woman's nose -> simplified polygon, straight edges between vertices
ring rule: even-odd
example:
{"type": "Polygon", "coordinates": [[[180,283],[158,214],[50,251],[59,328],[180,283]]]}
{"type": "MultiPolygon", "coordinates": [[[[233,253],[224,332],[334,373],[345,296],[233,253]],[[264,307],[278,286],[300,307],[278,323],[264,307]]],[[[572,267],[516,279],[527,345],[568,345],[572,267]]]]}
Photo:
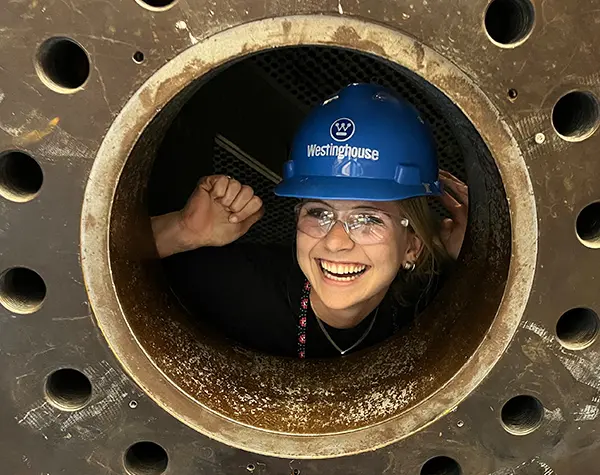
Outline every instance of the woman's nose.
{"type": "Polygon", "coordinates": [[[348,234],[343,224],[339,221],[337,221],[324,238],[323,237],[325,246],[329,251],[334,252],[351,249],[355,245],[354,243],[348,234]]]}

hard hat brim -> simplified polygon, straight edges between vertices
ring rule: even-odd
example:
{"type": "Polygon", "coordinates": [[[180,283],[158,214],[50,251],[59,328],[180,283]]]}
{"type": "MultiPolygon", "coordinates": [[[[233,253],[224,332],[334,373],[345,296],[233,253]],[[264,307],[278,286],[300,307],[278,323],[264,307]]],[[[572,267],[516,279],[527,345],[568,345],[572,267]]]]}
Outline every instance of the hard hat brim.
{"type": "Polygon", "coordinates": [[[282,182],[273,190],[277,196],[286,197],[338,200],[387,201],[394,201],[423,196],[439,196],[441,192],[439,182],[419,185],[403,185],[392,180],[359,178],[353,177],[330,177],[308,176],[297,176],[282,182]]]}

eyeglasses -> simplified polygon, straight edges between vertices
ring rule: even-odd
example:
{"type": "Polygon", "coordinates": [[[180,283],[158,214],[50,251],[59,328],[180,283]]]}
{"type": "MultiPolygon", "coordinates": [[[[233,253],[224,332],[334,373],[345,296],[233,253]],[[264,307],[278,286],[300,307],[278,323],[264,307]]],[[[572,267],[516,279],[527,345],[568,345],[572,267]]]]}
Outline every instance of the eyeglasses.
{"type": "Polygon", "coordinates": [[[314,238],[323,238],[328,234],[337,222],[341,222],[347,234],[356,244],[363,245],[376,244],[393,240],[395,231],[398,223],[406,229],[409,225],[408,219],[378,210],[352,210],[343,212],[327,207],[322,203],[307,202],[299,204],[296,208],[297,218],[297,230],[314,238]]]}

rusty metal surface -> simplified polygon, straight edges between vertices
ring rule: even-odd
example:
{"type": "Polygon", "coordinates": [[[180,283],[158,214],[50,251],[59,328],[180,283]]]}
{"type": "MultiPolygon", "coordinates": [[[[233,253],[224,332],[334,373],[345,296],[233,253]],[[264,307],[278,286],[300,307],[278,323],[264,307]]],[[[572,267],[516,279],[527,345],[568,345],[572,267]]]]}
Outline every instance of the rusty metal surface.
{"type": "Polygon", "coordinates": [[[389,2],[261,2],[247,1],[194,4],[183,0],[164,12],[148,11],[134,1],[94,2],[10,2],[0,8],[0,152],[17,149],[31,154],[41,166],[45,177],[39,195],[26,203],[1,199],[0,272],[18,266],[36,270],[44,279],[48,292],[40,310],[24,315],[0,307],[2,459],[6,473],[125,473],[122,456],[130,445],[143,439],[160,444],[169,453],[168,474],[284,473],[419,473],[429,457],[448,456],[460,463],[463,474],[543,474],[600,473],[595,463],[600,395],[598,342],[577,350],[565,348],[554,338],[556,323],[563,312],[582,306],[598,311],[597,250],[580,243],[574,225],[581,209],[598,199],[598,132],[580,141],[566,141],[552,129],[552,106],[565,93],[579,89],[600,96],[599,53],[593,48],[599,41],[600,3],[591,0],[567,3],[556,0],[535,1],[535,26],[530,36],[516,48],[501,48],[490,41],[482,27],[487,1],[393,3],[389,2]],[[299,398],[282,399],[290,410],[256,418],[243,416],[247,407],[231,405],[234,394],[199,394],[216,387],[191,378],[197,368],[185,366],[185,355],[203,354],[208,362],[237,376],[233,388],[257,394],[241,363],[256,366],[282,398],[284,375],[311,376],[284,362],[238,352],[238,362],[226,360],[229,349],[213,338],[188,351],[190,333],[164,310],[173,307],[144,258],[152,255],[140,197],[159,136],[179,107],[173,102],[142,136],[126,166],[117,192],[115,221],[110,233],[116,290],[138,340],[125,331],[107,271],[108,223],[111,196],[128,153],[152,118],[182,87],[223,60],[276,45],[302,44],[307,41],[352,48],[399,61],[447,93],[473,122],[496,160],[509,202],[506,208],[492,168],[480,164],[482,183],[469,179],[476,201],[468,247],[452,287],[436,303],[456,318],[435,324],[433,307],[414,339],[428,343],[412,372],[397,378],[398,366],[385,365],[384,351],[404,351],[401,339],[343,363],[318,367],[318,385],[303,381],[298,388],[338,390],[352,384],[346,376],[372,363],[380,390],[432,377],[412,402],[429,397],[412,409],[394,397],[393,408],[376,404],[372,410],[385,416],[349,417],[348,409],[366,410],[362,392],[316,401],[330,406],[326,414],[306,404],[308,429],[291,416],[303,401],[299,398]],[[34,64],[38,45],[54,36],[68,36],[84,47],[91,61],[90,76],[81,89],[65,95],[51,90],[38,78],[34,64]],[[47,375],[64,366],[81,370],[93,384],[91,399],[82,409],[65,411],[49,402],[43,388],[47,375]],[[537,396],[546,409],[539,429],[518,437],[503,429],[500,414],[507,399],[524,394],[537,396]],[[215,439],[277,455],[281,458],[258,455],[220,443],[215,439]],[[326,13],[332,17],[276,19],[289,15],[326,13]],[[378,450],[331,460],[309,460],[365,450],[378,450]],[[255,27],[230,28],[266,18],[275,19],[255,27]],[[177,384],[206,407],[202,409],[171,384],[177,384]],[[173,61],[182,52],[189,62],[178,69],[173,61]],[[137,104],[138,114],[117,117],[129,101],[129,114],[137,104]],[[141,65],[130,59],[137,50],[145,54],[141,65]],[[502,303],[497,288],[509,277],[502,303]],[[163,339],[159,330],[189,340],[163,339]],[[84,285],[82,267],[85,262],[89,297],[84,285]],[[507,96],[511,87],[519,91],[516,99],[507,96]],[[307,433],[328,434],[326,438],[306,437],[307,433]],[[154,294],[146,303],[139,296],[154,294]],[[497,193],[486,203],[486,193],[497,193]]]}

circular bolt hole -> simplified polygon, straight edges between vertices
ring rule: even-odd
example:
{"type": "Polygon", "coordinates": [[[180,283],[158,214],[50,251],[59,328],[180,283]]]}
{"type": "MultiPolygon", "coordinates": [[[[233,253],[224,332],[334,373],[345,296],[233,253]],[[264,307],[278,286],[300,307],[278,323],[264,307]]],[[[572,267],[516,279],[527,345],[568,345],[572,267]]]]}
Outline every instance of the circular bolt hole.
{"type": "Polygon", "coordinates": [[[89,402],[92,394],[92,386],[90,380],[82,373],[74,369],[65,368],[56,371],[47,378],[46,385],[46,394],[49,402],[58,408],[65,411],[73,411],[81,409],[89,402]]]}
{"type": "Polygon", "coordinates": [[[589,137],[597,130],[600,120],[600,106],[595,96],[591,92],[577,91],[573,91],[561,97],[554,106],[552,113],[552,123],[557,133],[565,140],[574,142],[583,140],[589,137]]]}
{"type": "Polygon", "coordinates": [[[250,472],[254,472],[256,468],[254,464],[248,464],[247,467],[247,471],[250,472]]]}
{"type": "Polygon", "coordinates": [[[69,93],[73,92],[82,86],[88,78],[90,73],[90,61],[88,56],[83,47],[71,39],[62,37],[57,37],[45,41],[38,50],[36,68],[41,80],[50,88],[55,91],[61,93],[69,93]]]}
{"type": "Polygon", "coordinates": [[[600,323],[597,314],[592,310],[585,308],[575,308],[568,311],[561,316],[557,323],[556,332],[558,340],[565,348],[573,350],[580,350],[588,347],[593,344],[598,335],[600,328],[600,323]]]}
{"type": "Polygon", "coordinates": [[[502,409],[501,414],[502,423],[506,431],[514,435],[526,435],[533,432],[541,426],[544,414],[544,408],[541,402],[537,398],[527,395],[521,395],[513,398],[506,402],[502,409]]]}
{"type": "Polygon", "coordinates": [[[178,0],[136,0],[139,5],[150,10],[155,11],[162,11],[167,10],[175,5],[178,0]]]}
{"type": "Polygon", "coordinates": [[[585,207],[579,214],[576,221],[576,232],[581,242],[588,247],[596,249],[600,248],[600,202],[595,202],[585,207]]]}
{"type": "Polygon", "coordinates": [[[462,471],[460,465],[453,459],[449,457],[443,456],[439,456],[431,459],[426,462],[423,466],[420,473],[422,475],[461,475],[462,471]]]}
{"type": "Polygon", "coordinates": [[[7,309],[12,312],[20,314],[30,314],[40,309],[46,296],[46,287],[44,281],[41,276],[34,271],[26,268],[11,268],[0,275],[0,303],[7,309]]]}
{"type": "Polygon", "coordinates": [[[129,407],[132,409],[136,409],[138,405],[138,402],[134,400],[132,400],[131,402],[130,400],[129,407]]]}
{"type": "Polygon", "coordinates": [[[127,451],[125,455],[125,467],[128,473],[132,475],[160,475],[166,471],[168,463],[168,456],[165,450],[159,445],[155,443],[147,441],[143,441],[132,445],[127,451]]]}
{"type": "Polygon", "coordinates": [[[0,154],[0,195],[9,200],[17,202],[26,202],[32,200],[40,190],[43,182],[43,175],[42,170],[38,163],[30,156],[21,152],[13,151],[0,154]]]}
{"type": "Polygon", "coordinates": [[[139,51],[138,51],[136,52],[135,52],[132,58],[135,63],[140,64],[144,61],[145,57],[143,52],[139,51]]]}
{"type": "Polygon", "coordinates": [[[514,101],[516,100],[518,96],[518,92],[516,89],[512,88],[508,90],[508,96],[509,100],[514,101]]]}
{"type": "Polygon", "coordinates": [[[532,31],[534,23],[534,18],[535,14],[533,4],[528,0],[492,0],[487,9],[485,16],[485,26],[487,33],[492,40],[500,46],[505,46],[512,47],[522,43],[532,31]]]}

